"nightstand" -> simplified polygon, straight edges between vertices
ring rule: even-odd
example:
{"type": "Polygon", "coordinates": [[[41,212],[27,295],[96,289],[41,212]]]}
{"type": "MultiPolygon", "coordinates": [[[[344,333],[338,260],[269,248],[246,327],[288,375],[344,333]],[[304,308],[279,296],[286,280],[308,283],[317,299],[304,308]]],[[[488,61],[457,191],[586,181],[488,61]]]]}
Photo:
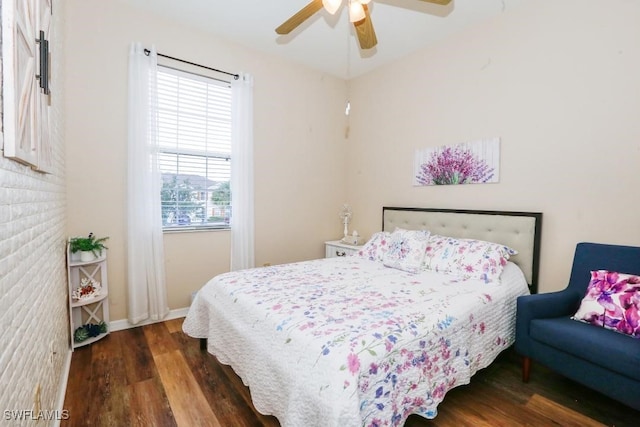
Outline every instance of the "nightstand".
{"type": "Polygon", "coordinates": [[[329,241],[325,242],[325,258],[338,257],[343,257],[358,252],[364,245],[352,245],[344,243],[339,240],[329,241]]]}

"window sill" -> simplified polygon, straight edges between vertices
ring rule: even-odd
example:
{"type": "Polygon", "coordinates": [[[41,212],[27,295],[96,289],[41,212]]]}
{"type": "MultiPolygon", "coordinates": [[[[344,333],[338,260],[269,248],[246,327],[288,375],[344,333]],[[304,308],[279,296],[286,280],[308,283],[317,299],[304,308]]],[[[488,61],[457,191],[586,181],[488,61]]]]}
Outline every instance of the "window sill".
{"type": "Polygon", "coordinates": [[[227,231],[231,231],[231,227],[208,227],[205,226],[201,227],[190,227],[168,228],[163,228],[163,234],[187,233],[194,232],[212,232],[227,231]]]}

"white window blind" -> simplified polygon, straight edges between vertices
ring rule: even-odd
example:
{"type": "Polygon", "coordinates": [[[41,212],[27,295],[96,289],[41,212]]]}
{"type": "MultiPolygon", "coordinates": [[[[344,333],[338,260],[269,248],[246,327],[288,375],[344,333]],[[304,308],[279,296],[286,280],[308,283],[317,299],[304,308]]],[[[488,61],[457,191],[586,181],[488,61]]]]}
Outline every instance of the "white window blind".
{"type": "Polygon", "coordinates": [[[203,228],[228,228],[231,214],[230,174],[231,142],[231,89],[229,83],[202,76],[165,67],[158,67],[158,93],[159,111],[158,116],[159,160],[163,183],[161,193],[163,226],[165,230],[203,228]]]}

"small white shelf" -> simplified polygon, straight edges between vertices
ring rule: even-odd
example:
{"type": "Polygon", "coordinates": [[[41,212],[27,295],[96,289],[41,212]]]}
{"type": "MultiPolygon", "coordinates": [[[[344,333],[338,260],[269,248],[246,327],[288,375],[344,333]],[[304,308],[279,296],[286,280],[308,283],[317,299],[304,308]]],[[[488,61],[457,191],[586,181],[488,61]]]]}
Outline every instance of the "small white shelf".
{"type": "Polygon", "coordinates": [[[95,258],[94,260],[88,261],[78,261],[72,260],[69,262],[69,266],[72,267],[76,267],[95,264],[106,260],[106,253],[104,250],[100,257],[95,258]]]}
{"type": "Polygon", "coordinates": [[[101,291],[100,293],[94,296],[77,300],[73,298],[71,300],[71,306],[72,308],[79,307],[99,302],[108,297],[108,293],[105,291],[101,291]]]}
{"type": "Polygon", "coordinates": [[[74,343],[74,348],[76,348],[88,345],[93,343],[105,337],[109,333],[108,331],[105,333],[103,333],[97,336],[89,338],[83,341],[74,343]]]}
{"type": "Polygon", "coordinates": [[[103,338],[109,334],[109,330],[106,332],[79,342],[75,342],[75,332],[78,328],[88,324],[97,324],[104,322],[108,329],[109,319],[109,311],[107,267],[107,253],[104,249],[100,256],[90,261],[82,261],[74,259],[67,243],[68,300],[69,312],[69,325],[71,337],[71,345],[72,349],[91,344],[103,338]],[[79,287],[83,279],[93,280],[100,283],[101,287],[100,292],[92,297],[77,300],[72,297],[73,291],[79,287]]]}

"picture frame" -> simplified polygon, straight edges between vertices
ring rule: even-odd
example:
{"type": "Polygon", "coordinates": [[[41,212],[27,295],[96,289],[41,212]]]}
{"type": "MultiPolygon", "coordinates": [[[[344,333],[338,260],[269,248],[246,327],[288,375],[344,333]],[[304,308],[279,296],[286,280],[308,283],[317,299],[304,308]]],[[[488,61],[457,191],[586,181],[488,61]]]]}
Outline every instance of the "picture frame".
{"type": "Polygon", "coordinates": [[[414,166],[414,186],[471,184],[476,183],[499,183],[500,139],[496,138],[485,139],[453,145],[419,149],[415,151],[414,166]]]}

